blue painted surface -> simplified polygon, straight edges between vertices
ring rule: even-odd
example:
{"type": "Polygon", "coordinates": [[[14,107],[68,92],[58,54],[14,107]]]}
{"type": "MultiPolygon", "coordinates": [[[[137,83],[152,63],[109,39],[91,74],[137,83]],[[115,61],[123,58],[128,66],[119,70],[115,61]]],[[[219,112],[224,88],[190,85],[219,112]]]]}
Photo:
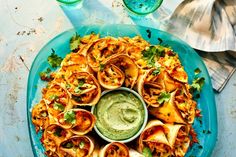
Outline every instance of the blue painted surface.
{"type": "MultiPolygon", "coordinates": [[[[84,0],[84,6],[78,10],[71,10],[67,8],[65,13],[62,8],[58,5],[56,1],[42,0],[23,0],[19,1],[13,0],[0,0],[0,58],[0,118],[0,157],[32,157],[33,155],[31,148],[30,139],[28,133],[26,101],[27,81],[29,72],[27,67],[30,67],[36,55],[42,47],[58,34],[75,26],[94,24],[111,24],[115,23],[128,24],[134,24],[156,28],[159,28],[160,23],[165,23],[170,13],[182,0],[165,0],[160,8],[153,14],[141,19],[137,17],[132,17],[128,16],[127,12],[122,6],[121,0],[84,0]],[[20,56],[24,59],[24,63],[21,61],[20,56]],[[43,20],[40,22],[40,16],[43,20]]],[[[235,94],[236,88],[236,72],[229,81],[225,88],[220,94],[216,94],[216,103],[218,119],[218,136],[216,146],[211,157],[234,157],[236,153],[236,136],[235,132],[236,128],[236,98],[235,94]]]]}
{"type": "Polygon", "coordinates": [[[144,27],[129,25],[108,25],[106,26],[85,26],[78,28],[74,30],[70,30],[63,33],[53,39],[46,45],[41,49],[34,61],[31,68],[28,81],[27,96],[27,110],[30,134],[32,143],[33,151],[36,157],[43,156],[44,150],[41,144],[40,140],[41,134],[37,135],[35,131],[34,127],[31,121],[31,114],[30,109],[40,100],[41,96],[41,90],[45,83],[39,79],[39,73],[48,68],[47,58],[51,53],[51,48],[53,48],[60,56],[64,56],[70,52],[69,45],[70,38],[76,33],[83,36],[92,32],[99,33],[102,37],[110,35],[110,36],[119,37],[126,36],[133,37],[136,35],[141,35],[144,39],[148,41],[152,44],[158,44],[158,38],[162,39],[164,44],[168,44],[174,51],[178,53],[183,66],[188,74],[190,84],[194,78],[194,69],[200,68],[202,72],[200,76],[205,78],[205,83],[203,88],[201,92],[201,96],[198,102],[198,106],[201,111],[202,109],[202,124],[197,118],[194,122],[193,126],[196,131],[198,135],[199,143],[194,145],[189,150],[186,156],[194,155],[197,157],[205,157],[210,156],[213,149],[215,145],[217,133],[217,120],[214,95],[211,84],[211,81],[206,68],[204,64],[201,59],[195,51],[185,43],[179,39],[167,33],[155,29],[144,27]],[[151,38],[148,38],[146,30],[149,29],[151,32],[151,38]],[[210,134],[203,133],[203,130],[210,131],[210,134]],[[198,148],[201,144],[202,148],[198,148]],[[34,86],[37,85],[37,88],[34,86]]]}

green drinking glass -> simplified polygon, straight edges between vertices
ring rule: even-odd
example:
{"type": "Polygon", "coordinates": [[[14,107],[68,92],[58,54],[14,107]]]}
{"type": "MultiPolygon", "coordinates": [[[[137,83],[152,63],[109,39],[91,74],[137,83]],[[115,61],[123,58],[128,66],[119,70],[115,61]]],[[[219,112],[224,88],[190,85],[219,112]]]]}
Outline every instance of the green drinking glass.
{"type": "Polygon", "coordinates": [[[57,0],[60,4],[60,5],[65,6],[74,7],[78,8],[76,7],[81,7],[82,5],[83,0],[57,0]]]}
{"type": "Polygon", "coordinates": [[[146,15],[152,13],[159,8],[163,1],[164,0],[123,0],[124,4],[128,10],[132,13],[136,14],[137,15],[146,15]]]}

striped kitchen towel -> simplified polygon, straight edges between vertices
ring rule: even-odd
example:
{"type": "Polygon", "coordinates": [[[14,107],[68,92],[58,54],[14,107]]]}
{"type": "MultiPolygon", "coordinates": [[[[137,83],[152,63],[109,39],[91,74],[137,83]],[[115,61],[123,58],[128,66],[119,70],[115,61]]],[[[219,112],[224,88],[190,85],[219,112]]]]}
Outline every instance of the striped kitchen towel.
{"type": "Polygon", "coordinates": [[[183,0],[174,11],[168,21],[165,25],[164,29],[169,32],[177,36],[189,44],[197,50],[202,50],[198,52],[202,57],[207,67],[212,79],[213,88],[217,91],[220,92],[224,87],[233,73],[236,69],[236,14],[236,0],[183,0]]]}

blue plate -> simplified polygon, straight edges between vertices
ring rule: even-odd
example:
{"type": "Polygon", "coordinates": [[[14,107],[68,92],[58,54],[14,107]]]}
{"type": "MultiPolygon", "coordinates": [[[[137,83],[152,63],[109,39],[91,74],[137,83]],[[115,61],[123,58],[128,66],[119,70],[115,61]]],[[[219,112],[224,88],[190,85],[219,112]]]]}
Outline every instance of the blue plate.
{"type": "Polygon", "coordinates": [[[53,39],[46,45],[42,48],[36,57],[31,67],[28,79],[27,96],[27,113],[29,132],[30,137],[33,151],[35,157],[39,157],[44,156],[44,149],[40,141],[41,133],[36,134],[34,126],[31,121],[31,110],[34,105],[40,101],[42,95],[41,92],[42,87],[46,86],[45,82],[41,81],[39,77],[39,72],[43,71],[49,67],[47,61],[47,57],[52,53],[51,49],[53,48],[59,56],[63,57],[70,52],[69,43],[70,39],[76,32],[80,35],[83,36],[92,32],[99,33],[103,37],[108,36],[121,37],[126,36],[133,37],[137,35],[141,35],[144,39],[148,41],[152,44],[158,44],[159,42],[158,38],[162,39],[164,44],[167,44],[172,47],[174,51],[178,53],[181,61],[189,77],[189,83],[191,83],[194,77],[194,69],[200,68],[202,72],[201,72],[200,76],[205,78],[205,83],[201,92],[200,97],[198,101],[198,107],[202,112],[202,119],[196,118],[193,126],[198,135],[199,144],[194,144],[188,151],[186,155],[188,157],[206,157],[210,156],[215,145],[217,134],[217,119],[214,95],[212,87],[210,78],[206,68],[202,60],[198,55],[191,47],[181,40],[174,36],[162,31],[156,29],[138,26],[128,25],[108,25],[104,26],[85,26],[78,28],[69,30],[60,34],[53,39]]]}

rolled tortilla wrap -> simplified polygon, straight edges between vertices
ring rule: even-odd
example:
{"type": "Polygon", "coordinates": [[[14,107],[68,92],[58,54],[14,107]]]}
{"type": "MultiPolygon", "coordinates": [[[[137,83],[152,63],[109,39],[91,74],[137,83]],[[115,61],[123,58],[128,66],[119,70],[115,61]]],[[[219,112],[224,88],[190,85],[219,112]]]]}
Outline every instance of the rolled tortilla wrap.
{"type": "Polygon", "coordinates": [[[71,107],[69,104],[69,95],[66,90],[59,85],[57,84],[52,83],[44,92],[43,95],[43,99],[47,107],[48,112],[49,116],[49,122],[50,124],[54,123],[58,122],[57,121],[56,117],[65,110],[71,108],[71,107]]]}
{"type": "Polygon", "coordinates": [[[170,94],[170,100],[166,102],[162,103],[164,104],[158,107],[154,107],[150,106],[148,109],[150,113],[151,114],[157,118],[169,123],[179,123],[186,124],[186,122],[181,115],[179,111],[174,102],[174,97],[176,92],[174,92],[170,94]]]}
{"type": "Polygon", "coordinates": [[[130,157],[146,157],[135,150],[133,149],[129,149],[129,151],[130,157]]]}
{"type": "Polygon", "coordinates": [[[108,144],[100,150],[99,157],[129,157],[129,151],[128,147],[124,144],[119,142],[113,142],[108,144]]]}
{"type": "Polygon", "coordinates": [[[64,141],[60,144],[59,150],[64,152],[71,156],[72,157],[90,157],[94,149],[94,144],[91,138],[87,136],[72,136],[72,137],[64,141]]]}
{"type": "Polygon", "coordinates": [[[165,57],[160,58],[158,61],[164,68],[165,66],[165,68],[170,76],[174,79],[178,81],[183,83],[187,83],[188,82],[188,78],[187,74],[184,70],[183,66],[182,66],[180,61],[178,55],[169,50],[168,53],[167,51],[165,57]]]}
{"type": "Polygon", "coordinates": [[[162,156],[167,157],[173,155],[173,153],[170,145],[167,139],[166,134],[169,130],[168,129],[161,121],[157,120],[153,120],[151,121],[150,121],[144,130],[141,134],[138,141],[138,150],[141,154],[142,153],[145,147],[149,148],[152,154],[152,156],[162,156]]]}
{"type": "Polygon", "coordinates": [[[99,70],[98,75],[97,74],[98,81],[102,87],[106,88],[107,89],[115,89],[119,87],[123,84],[125,80],[125,76],[124,72],[115,65],[113,64],[108,64],[102,69],[104,70],[99,70]]]}
{"type": "Polygon", "coordinates": [[[72,72],[78,71],[79,72],[87,72],[92,73],[92,69],[89,66],[87,62],[87,60],[85,56],[81,54],[77,53],[69,53],[71,54],[67,54],[65,58],[63,60],[61,64],[61,67],[60,71],[63,72],[71,71],[72,72]]]}
{"type": "Polygon", "coordinates": [[[86,106],[84,105],[90,106],[95,105],[98,101],[100,97],[101,93],[101,88],[97,80],[93,75],[86,72],[74,72],[69,75],[68,78],[66,78],[68,86],[67,90],[71,94],[71,98],[70,101],[73,105],[86,106]]]}
{"type": "Polygon", "coordinates": [[[34,124],[37,134],[40,129],[44,130],[49,124],[49,120],[47,108],[44,102],[44,101],[41,100],[39,103],[34,106],[33,105],[32,114],[32,123],[34,124]]]}
{"type": "Polygon", "coordinates": [[[125,47],[123,43],[114,38],[110,37],[105,37],[107,38],[103,38],[96,41],[91,44],[87,51],[86,55],[89,66],[96,72],[100,71],[99,70],[100,63],[102,62],[114,54],[123,53],[124,53],[125,47]]]}
{"type": "Polygon", "coordinates": [[[56,124],[52,124],[48,126],[43,133],[43,135],[44,139],[48,139],[47,138],[54,141],[57,147],[59,147],[60,143],[69,138],[73,135],[71,131],[67,129],[62,128],[60,125],[56,124]]]}
{"type": "Polygon", "coordinates": [[[77,135],[84,135],[91,131],[94,126],[96,119],[95,121],[95,116],[90,112],[86,110],[82,109],[72,109],[67,111],[63,113],[61,113],[58,117],[58,121],[60,126],[70,129],[71,132],[77,135]],[[67,118],[69,117],[70,119],[67,118]]]}
{"type": "Polygon", "coordinates": [[[105,68],[99,71],[98,72],[98,78],[99,82],[104,88],[109,87],[109,89],[113,89],[122,85],[123,80],[126,87],[133,88],[138,78],[139,69],[138,68],[133,60],[128,56],[124,54],[116,54],[118,55],[114,55],[107,59],[104,63],[105,68]],[[106,78],[107,78],[108,81],[106,81],[106,78]],[[105,76],[107,75],[108,73],[108,76],[105,76]],[[113,78],[117,77],[116,78],[116,79],[113,78]],[[115,82],[115,83],[112,82],[116,81],[115,82]],[[114,77],[109,77],[112,76],[114,77]],[[125,80],[124,78],[125,76],[125,80]]]}
{"type": "Polygon", "coordinates": [[[189,125],[185,125],[171,124],[166,124],[165,126],[169,128],[169,132],[167,134],[168,140],[174,152],[175,156],[182,157],[185,155],[189,147],[190,143],[189,131],[190,129],[189,125]]]}

